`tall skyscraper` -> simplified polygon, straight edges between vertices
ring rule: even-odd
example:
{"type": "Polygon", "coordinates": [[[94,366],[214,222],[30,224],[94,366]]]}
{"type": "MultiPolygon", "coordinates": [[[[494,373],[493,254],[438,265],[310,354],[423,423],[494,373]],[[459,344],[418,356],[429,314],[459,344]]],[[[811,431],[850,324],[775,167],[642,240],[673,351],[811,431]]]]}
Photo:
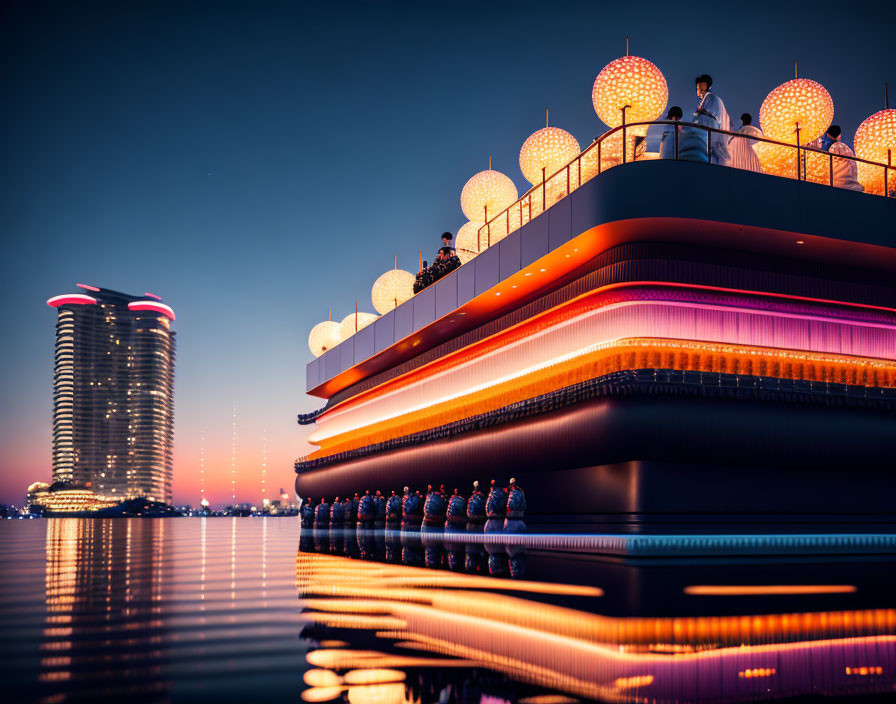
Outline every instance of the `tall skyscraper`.
{"type": "Polygon", "coordinates": [[[99,495],[124,499],[146,497],[170,503],[173,459],[173,412],[175,332],[170,329],[176,314],[153,293],[136,296],[78,283],[85,292],[55,296],[46,302],[57,311],[54,388],[53,437],[53,481],[74,488],[87,488],[99,495]]]}

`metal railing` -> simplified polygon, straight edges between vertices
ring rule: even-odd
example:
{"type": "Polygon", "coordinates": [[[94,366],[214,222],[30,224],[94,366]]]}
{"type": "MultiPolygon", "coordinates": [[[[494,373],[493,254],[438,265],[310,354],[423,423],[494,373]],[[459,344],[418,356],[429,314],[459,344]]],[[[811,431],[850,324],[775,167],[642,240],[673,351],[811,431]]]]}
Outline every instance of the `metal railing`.
{"type": "Polygon", "coordinates": [[[772,168],[762,173],[822,184],[834,187],[835,160],[853,161],[867,193],[896,198],[896,165],[876,162],[766,138],[689,122],[659,120],[627,123],[611,129],[596,139],[572,160],[550,176],[542,170],[542,182],[533,186],[515,202],[490,219],[485,211],[486,223],[478,229],[477,248],[479,252],[504,238],[607,169],[630,162],[653,160],[659,157],[639,152],[639,146],[645,145],[647,128],[654,125],[679,127],[674,132],[674,154],[668,159],[694,161],[711,164],[712,134],[720,134],[767,145],[772,168]],[[681,133],[700,129],[706,132],[706,154],[697,159],[689,152],[682,158],[680,151],[681,133]],[[639,145],[631,137],[642,137],[639,145]]]}

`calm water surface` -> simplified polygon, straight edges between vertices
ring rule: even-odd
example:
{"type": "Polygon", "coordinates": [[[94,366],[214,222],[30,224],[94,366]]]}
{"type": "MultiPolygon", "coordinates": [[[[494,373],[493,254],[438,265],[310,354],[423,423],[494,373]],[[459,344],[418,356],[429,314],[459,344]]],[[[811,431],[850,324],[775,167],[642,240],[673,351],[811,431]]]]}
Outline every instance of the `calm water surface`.
{"type": "Polygon", "coordinates": [[[841,696],[886,701],[896,697],[896,603],[893,556],[787,558],[633,559],[470,541],[443,535],[361,530],[301,529],[296,518],[71,519],[0,521],[0,663],[5,701],[346,701],[356,704],[447,702],[546,704],[593,700],[612,701],[725,702],[841,696]]]}

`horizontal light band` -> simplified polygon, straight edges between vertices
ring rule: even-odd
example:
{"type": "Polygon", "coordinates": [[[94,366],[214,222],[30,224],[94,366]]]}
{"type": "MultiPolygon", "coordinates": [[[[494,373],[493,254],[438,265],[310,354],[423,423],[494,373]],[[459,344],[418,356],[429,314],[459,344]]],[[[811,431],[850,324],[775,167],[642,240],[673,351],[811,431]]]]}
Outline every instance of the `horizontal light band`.
{"type": "Polygon", "coordinates": [[[704,596],[716,596],[801,595],[826,594],[837,594],[854,593],[858,589],[853,585],[693,585],[684,588],[684,593],[689,595],[704,596]]]}
{"type": "Polygon", "coordinates": [[[128,304],[128,308],[132,311],[150,311],[159,313],[167,317],[173,321],[175,320],[175,313],[168,305],[154,301],[133,301],[128,304]]]}
{"type": "Polygon", "coordinates": [[[646,338],[634,338],[593,346],[571,357],[566,355],[526,374],[437,404],[427,405],[414,412],[387,419],[320,441],[321,449],[307,457],[315,459],[400,437],[498,409],[511,404],[614,372],[633,369],[666,369],[723,373],[828,382],[890,388],[896,387],[896,361],[871,360],[847,356],[702,342],[646,338]]]}
{"type": "Polygon", "coordinates": [[[653,300],[646,297],[651,292],[642,290],[615,293],[598,299],[581,300],[535,322],[520,325],[351,399],[320,415],[309,441],[319,444],[328,438],[471,394],[588,352],[621,339],[642,337],[647,330],[651,338],[675,339],[836,354],[871,359],[896,359],[896,327],[891,316],[876,314],[881,319],[861,320],[829,318],[819,315],[672,300],[653,300]]]}
{"type": "Polygon", "coordinates": [[[84,294],[63,294],[51,298],[47,300],[47,305],[53,308],[68,304],[83,305],[96,305],[98,301],[94,298],[84,294]]]}

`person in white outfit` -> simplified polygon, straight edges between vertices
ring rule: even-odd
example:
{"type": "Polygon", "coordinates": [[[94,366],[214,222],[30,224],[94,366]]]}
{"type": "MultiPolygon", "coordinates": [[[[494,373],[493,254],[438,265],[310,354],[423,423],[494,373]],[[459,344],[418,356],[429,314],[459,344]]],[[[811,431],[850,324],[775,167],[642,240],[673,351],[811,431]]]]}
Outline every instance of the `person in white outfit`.
{"type": "MultiPolygon", "coordinates": [[[[676,159],[675,146],[675,133],[679,128],[678,126],[668,125],[663,125],[663,130],[660,145],[660,159],[676,159]]],[[[673,106],[668,110],[665,120],[680,122],[683,116],[683,110],[678,106],[673,106]]]]}
{"type": "MultiPolygon", "coordinates": [[[[723,130],[730,131],[730,119],[722,99],[711,91],[712,83],[712,77],[707,74],[703,74],[695,79],[696,85],[696,92],[699,102],[694,114],[695,123],[723,130]]],[[[729,135],[712,133],[710,147],[711,163],[722,165],[728,165],[730,161],[728,147],[729,135]]]]}
{"type": "Polygon", "coordinates": [[[757,127],[752,125],[752,117],[749,113],[745,113],[741,116],[742,126],[736,131],[747,136],[743,137],[732,136],[729,142],[730,166],[738,168],[757,172],[761,171],[760,163],[754,147],[756,143],[755,137],[764,137],[762,131],[757,127]]]}
{"type": "MultiPolygon", "coordinates": [[[[857,181],[857,162],[851,159],[835,158],[832,163],[833,173],[833,186],[856,191],[863,192],[865,188],[857,181]]],[[[830,152],[831,154],[849,157],[855,157],[853,150],[846,144],[842,142],[842,131],[839,125],[831,125],[826,133],[807,145],[812,148],[830,152]]]]}

